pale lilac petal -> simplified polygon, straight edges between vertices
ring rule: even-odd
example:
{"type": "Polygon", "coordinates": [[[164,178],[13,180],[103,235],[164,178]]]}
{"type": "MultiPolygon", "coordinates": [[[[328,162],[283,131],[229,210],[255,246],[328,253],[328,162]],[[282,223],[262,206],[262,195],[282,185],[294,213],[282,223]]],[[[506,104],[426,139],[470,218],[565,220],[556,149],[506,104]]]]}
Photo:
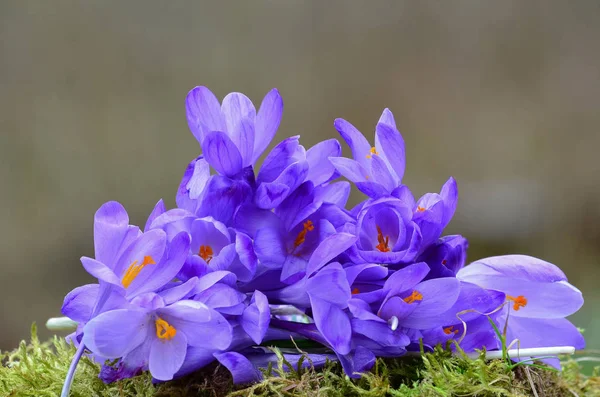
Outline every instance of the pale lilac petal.
{"type": "MultiPolygon", "coordinates": [[[[121,278],[125,275],[127,269],[135,262],[139,264],[143,263],[145,257],[150,256],[156,264],[160,263],[166,250],[167,238],[165,231],[158,229],[153,229],[144,233],[131,244],[118,260],[117,265],[114,269],[114,273],[121,278]]],[[[152,273],[150,267],[156,265],[148,265],[139,273],[152,273]]]]}
{"type": "Polygon", "coordinates": [[[87,322],[90,318],[98,296],[99,288],[99,284],[88,284],[76,288],[70,292],[65,296],[61,311],[62,314],[77,322],[87,322]]]}
{"type": "Polygon", "coordinates": [[[196,293],[200,293],[216,284],[216,283],[220,282],[230,286],[235,285],[237,280],[236,276],[232,273],[228,271],[214,271],[203,276],[199,279],[196,288],[196,293]]]}
{"type": "Polygon", "coordinates": [[[314,190],[315,196],[315,201],[330,203],[342,208],[345,208],[350,194],[351,189],[351,185],[346,181],[341,181],[319,186],[314,190]]]}
{"type": "Polygon", "coordinates": [[[458,191],[457,184],[454,178],[450,177],[450,178],[443,186],[441,190],[440,195],[442,197],[444,205],[444,214],[442,222],[442,228],[446,227],[452,218],[455,212],[457,206],[458,196],[458,191]]]}
{"type": "Polygon", "coordinates": [[[262,102],[256,117],[255,126],[255,139],[252,163],[256,161],[268,146],[275,135],[280,123],[283,111],[283,102],[278,90],[273,88],[265,97],[262,102]]]}
{"type": "Polygon", "coordinates": [[[169,305],[178,301],[190,295],[197,286],[198,279],[197,277],[193,277],[185,282],[170,288],[158,292],[159,296],[163,299],[165,305],[169,305]]]}
{"type": "Polygon", "coordinates": [[[223,353],[215,353],[214,356],[219,362],[229,370],[232,375],[234,384],[241,384],[250,383],[262,379],[262,375],[246,357],[239,353],[235,352],[227,352],[223,353]]]}
{"type": "Polygon", "coordinates": [[[115,358],[122,357],[145,341],[148,332],[152,332],[149,313],[138,310],[118,309],[103,313],[89,321],[84,327],[82,343],[94,353],[110,359],[115,358]]]}
{"type": "Polygon", "coordinates": [[[513,278],[534,281],[544,282],[567,281],[565,274],[556,266],[550,263],[534,257],[523,255],[506,255],[481,259],[462,269],[459,273],[464,280],[472,275],[484,274],[489,275],[495,274],[513,278]]]}
{"type": "Polygon", "coordinates": [[[284,199],[304,181],[308,172],[308,163],[305,161],[300,161],[290,165],[272,182],[264,183],[260,184],[256,192],[255,202],[259,208],[268,209],[274,208],[283,202],[284,199]]]}
{"type": "Polygon", "coordinates": [[[105,264],[93,259],[86,257],[82,257],[81,262],[87,272],[91,275],[95,277],[99,280],[106,282],[113,285],[121,286],[121,281],[115,273],[107,266],[105,264]]]}
{"type": "Polygon", "coordinates": [[[416,204],[414,196],[410,190],[406,185],[399,186],[391,192],[391,195],[397,198],[403,202],[409,208],[415,208],[416,204]]]}
{"type": "Polygon", "coordinates": [[[222,102],[221,109],[224,116],[227,127],[227,133],[235,143],[234,135],[237,133],[236,129],[243,119],[248,119],[253,123],[256,116],[256,111],[252,102],[248,97],[241,93],[233,92],[226,95],[222,102]]]}
{"type": "Polygon", "coordinates": [[[201,144],[205,136],[212,131],[225,131],[226,126],[219,102],[213,93],[206,87],[200,86],[193,89],[189,92],[186,98],[186,115],[189,127],[192,133],[197,140],[201,144]]]}
{"type": "Polygon", "coordinates": [[[364,168],[368,168],[368,160],[367,158],[370,154],[371,146],[363,134],[359,131],[349,122],[343,119],[336,119],[334,122],[334,126],[351,149],[354,160],[360,163],[364,168]]]}
{"type": "Polygon", "coordinates": [[[251,337],[256,344],[261,344],[269,325],[270,319],[270,311],[268,299],[261,291],[255,291],[253,295],[250,303],[243,313],[241,320],[241,324],[246,333],[251,337]]]}
{"type": "Polygon", "coordinates": [[[258,259],[254,250],[253,241],[245,233],[238,232],[236,234],[235,249],[240,263],[243,267],[243,269],[232,268],[232,271],[237,274],[239,280],[243,282],[250,281],[254,276],[258,263],[258,259]]]}
{"type": "Polygon", "coordinates": [[[425,278],[429,271],[429,266],[424,262],[419,262],[421,263],[412,264],[394,272],[385,283],[383,288],[387,293],[387,297],[395,296],[405,291],[412,289],[425,278]]]}
{"type": "Polygon", "coordinates": [[[416,290],[422,294],[422,301],[418,302],[419,307],[406,318],[401,321],[401,326],[409,328],[426,329],[444,325],[443,320],[439,315],[450,309],[456,301],[460,292],[460,285],[459,281],[453,278],[444,278],[440,279],[434,279],[425,281],[416,286],[416,290]]]}
{"type": "Polygon", "coordinates": [[[310,299],[314,320],[317,327],[323,336],[335,351],[339,354],[348,354],[350,351],[350,344],[352,331],[350,321],[347,314],[341,309],[336,306],[332,305],[328,302],[311,295],[310,299]]]}
{"type": "Polygon", "coordinates": [[[276,268],[283,266],[287,253],[280,234],[276,229],[264,228],[257,231],[254,241],[254,249],[260,263],[267,267],[276,268]]]}
{"type": "Polygon", "coordinates": [[[157,202],[157,203],[151,213],[147,220],[144,230],[145,232],[149,230],[153,221],[160,215],[167,211],[166,210],[163,200],[162,199],[157,202]]]}
{"type": "Polygon", "coordinates": [[[280,220],[271,210],[262,209],[257,207],[253,204],[243,204],[238,209],[234,217],[234,227],[238,230],[247,234],[253,238],[258,230],[265,228],[278,229],[280,220]]]}
{"type": "Polygon", "coordinates": [[[239,150],[230,138],[224,133],[220,131],[213,131],[206,135],[206,136],[202,142],[202,151],[207,161],[218,173],[229,177],[233,177],[241,171],[243,166],[242,158],[239,150]]]}
{"type": "Polygon", "coordinates": [[[310,257],[307,267],[307,274],[310,275],[320,269],[337,256],[345,251],[350,247],[355,244],[357,237],[348,233],[341,232],[328,237],[319,244],[310,257]]]}
{"type": "Polygon", "coordinates": [[[352,182],[356,183],[361,182],[365,182],[369,176],[366,168],[361,163],[354,160],[343,157],[329,157],[328,159],[337,170],[343,176],[352,182]]]}
{"type": "Polygon", "coordinates": [[[265,159],[256,178],[257,183],[261,184],[267,182],[273,182],[290,164],[306,159],[306,152],[303,146],[299,144],[299,136],[293,136],[283,140],[272,149],[265,159]]]}
{"type": "Polygon", "coordinates": [[[387,108],[385,108],[382,113],[378,122],[378,124],[386,124],[394,128],[394,129],[397,128],[396,125],[395,119],[392,112],[387,108]]]}
{"type": "Polygon", "coordinates": [[[353,298],[348,301],[348,306],[349,310],[356,319],[362,320],[366,320],[386,323],[384,319],[373,313],[369,304],[361,299],[353,298]]]}
{"type": "Polygon", "coordinates": [[[383,197],[388,196],[390,192],[382,185],[376,182],[368,181],[363,182],[355,182],[355,185],[359,191],[371,198],[376,199],[383,197]]]}
{"type": "Polygon", "coordinates": [[[376,138],[375,140],[377,149],[389,163],[396,177],[396,181],[400,183],[404,175],[405,169],[405,146],[404,141],[400,133],[394,126],[384,123],[378,123],[376,127],[376,138]]]}
{"type": "Polygon", "coordinates": [[[117,259],[117,255],[128,230],[129,222],[128,214],[122,205],[114,201],[103,204],[97,211],[94,218],[94,237],[95,259],[106,264],[112,268],[117,259]]]}
{"type": "Polygon", "coordinates": [[[152,341],[149,359],[149,369],[151,374],[155,379],[163,381],[171,380],[176,372],[180,369],[185,359],[187,348],[187,339],[185,334],[178,332],[171,340],[163,340],[156,338],[152,341]]]}
{"type": "Polygon", "coordinates": [[[347,306],[351,296],[350,286],[345,273],[340,264],[335,263],[325,267],[307,281],[306,290],[311,297],[316,297],[331,304],[335,305],[343,309],[347,306]]]}
{"type": "MultiPolygon", "coordinates": [[[[568,320],[563,318],[551,319],[538,319],[510,316],[508,320],[507,337],[507,343],[511,343],[518,338],[519,344],[513,345],[513,348],[530,348],[541,347],[564,346],[572,346],[577,349],[581,349],[585,348],[585,341],[580,331],[568,320]]],[[[506,316],[500,316],[497,323],[502,330],[506,321],[506,316]]]]}
{"type": "Polygon", "coordinates": [[[283,264],[280,279],[280,281],[286,284],[292,284],[296,282],[302,278],[306,273],[307,261],[303,258],[292,255],[287,255],[283,264]]]}
{"type": "Polygon", "coordinates": [[[159,315],[172,325],[177,331],[185,334],[187,338],[187,343],[191,346],[210,348],[217,350],[223,350],[228,348],[232,340],[232,331],[231,326],[227,320],[219,313],[200,302],[188,300],[184,300],[164,308],[158,310],[159,315]]]}
{"type": "Polygon", "coordinates": [[[380,184],[389,192],[396,188],[397,184],[389,170],[385,162],[381,157],[377,155],[373,155],[371,159],[371,173],[370,177],[374,181],[380,184]]]}
{"type": "Polygon", "coordinates": [[[134,279],[127,289],[127,294],[128,298],[147,292],[155,291],[169,282],[174,279],[181,269],[189,253],[190,241],[190,235],[184,231],[175,236],[168,246],[168,250],[166,254],[166,260],[162,261],[156,265],[150,265],[150,271],[140,272],[139,276],[134,279]]]}
{"type": "Polygon", "coordinates": [[[306,180],[312,181],[315,186],[317,186],[329,181],[332,177],[336,170],[332,163],[327,159],[330,157],[337,157],[341,156],[341,147],[339,143],[336,139],[330,139],[321,142],[315,145],[306,152],[306,159],[309,165],[309,171],[306,180]]]}

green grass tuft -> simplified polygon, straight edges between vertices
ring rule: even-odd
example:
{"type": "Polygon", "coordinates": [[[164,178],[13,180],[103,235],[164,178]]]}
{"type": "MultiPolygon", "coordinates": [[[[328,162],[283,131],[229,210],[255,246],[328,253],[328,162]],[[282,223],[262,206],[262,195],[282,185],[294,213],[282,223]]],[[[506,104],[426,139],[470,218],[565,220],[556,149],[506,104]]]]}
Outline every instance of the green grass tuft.
{"type": "MultiPolygon", "coordinates": [[[[215,364],[187,377],[154,386],[148,373],[108,385],[98,379],[99,366],[84,356],[80,362],[72,389],[71,396],[116,396],[120,397],[147,396],[204,396],[209,397],[232,396],[253,396],[262,397],[273,396],[366,397],[387,396],[392,397],[441,396],[535,396],[534,388],[538,396],[600,396],[600,368],[591,376],[583,375],[577,362],[571,359],[564,362],[562,372],[558,373],[539,366],[520,365],[515,367],[503,360],[486,361],[481,358],[473,360],[465,356],[454,356],[447,350],[440,348],[421,357],[408,357],[397,359],[379,359],[371,372],[356,380],[350,380],[336,363],[328,363],[324,368],[296,370],[277,349],[273,349],[279,356],[278,364],[264,371],[265,381],[244,387],[234,387],[228,371],[221,366],[215,364]]],[[[23,341],[15,351],[0,355],[0,396],[56,396],[60,394],[61,387],[75,349],[61,338],[55,336],[50,342],[40,343],[34,324],[30,344],[23,341]]]]}

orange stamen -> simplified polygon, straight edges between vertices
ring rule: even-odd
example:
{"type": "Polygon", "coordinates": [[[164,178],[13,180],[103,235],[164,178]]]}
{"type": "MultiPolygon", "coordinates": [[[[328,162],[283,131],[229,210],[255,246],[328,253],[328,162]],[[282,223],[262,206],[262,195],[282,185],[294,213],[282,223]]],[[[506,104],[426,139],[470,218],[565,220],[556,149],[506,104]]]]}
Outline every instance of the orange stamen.
{"type": "Polygon", "coordinates": [[[508,295],[506,295],[507,300],[513,301],[514,302],[513,309],[517,312],[521,307],[525,307],[527,304],[527,299],[522,295],[515,297],[508,295]]]}
{"type": "Polygon", "coordinates": [[[213,256],[213,251],[211,247],[207,245],[201,245],[199,249],[199,251],[198,255],[205,260],[207,264],[212,260],[213,256]]]}
{"type": "Polygon", "coordinates": [[[443,329],[444,333],[448,335],[452,333],[457,334],[458,334],[459,331],[458,330],[454,330],[454,326],[450,326],[448,327],[444,327],[443,329]]]}
{"type": "Polygon", "coordinates": [[[406,303],[411,304],[417,301],[422,301],[423,297],[421,293],[415,290],[413,290],[411,294],[407,297],[403,299],[406,303]]]}
{"type": "Polygon", "coordinates": [[[442,260],[441,264],[444,265],[448,264],[447,263],[447,260],[445,259],[443,260],[442,260]]]}
{"type": "Polygon", "coordinates": [[[423,212],[427,209],[426,208],[419,206],[417,208],[417,212],[423,212]]]}
{"type": "Polygon", "coordinates": [[[378,152],[377,152],[375,147],[371,147],[369,154],[366,155],[367,160],[372,158],[372,155],[378,155],[378,152]]]}
{"type": "Polygon", "coordinates": [[[351,292],[352,295],[359,294],[360,292],[358,288],[354,288],[351,292]]]}
{"type": "Polygon", "coordinates": [[[137,260],[132,263],[125,272],[125,273],[122,279],[122,285],[126,288],[128,288],[135,278],[138,276],[142,269],[148,265],[155,264],[154,259],[150,256],[144,256],[143,262],[139,266],[137,260]]]}
{"type": "Polygon", "coordinates": [[[314,226],[311,220],[307,220],[307,221],[303,223],[303,228],[298,234],[294,242],[294,249],[298,247],[305,242],[306,235],[309,231],[313,231],[314,230],[314,226]]]}
{"type": "Polygon", "coordinates": [[[389,241],[389,236],[385,236],[385,239],[382,232],[379,226],[376,226],[378,234],[377,239],[379,244],[375,247],[381,252],[389,252],[390,250],[389,245],[388,247],[389,241]]]}
{"type": "Polygon", "coordinates": [[[156,330],[156,334],[159,339],[163,339],[170,340],[175,337],[177,332],[175,328],[166,321],[158,317],[155,321],[156,330]]]}

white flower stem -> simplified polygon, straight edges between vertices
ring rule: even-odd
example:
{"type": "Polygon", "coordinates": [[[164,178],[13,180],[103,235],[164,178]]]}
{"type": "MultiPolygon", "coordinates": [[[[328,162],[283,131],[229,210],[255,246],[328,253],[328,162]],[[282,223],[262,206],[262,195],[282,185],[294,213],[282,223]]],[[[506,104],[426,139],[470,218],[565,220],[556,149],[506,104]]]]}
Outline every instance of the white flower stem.
{"type": "MultiPolygon", "coordinates": [[[[554,346],[552,347],[529,348],[515,349],[511,349],[507,351],[508,356],[512,358],[536,357],[547,356],[553,356],[565,354],[573,355],[575,351],[575,348],[571,346],[554,346]]],[[[498,359],[502,359],[502,351],[487,351],[485,355],[486,360],[498,359]]],[[[470,353],[466,353],[467,357],[474,359],[479,358],[480,354],[479,352],[472,352],[470,353]]],[[[421,356],[420,352],[407,352],[407,355],[412,356],[421,356]]]]}
{"type": "Polygon", "coordinates": [[[72,331],[76,330],[77,326],[77,322],[72,320],[67,317],[54,317],[56,318],[51,318],[47,320],[46,324],[46,328],[51,331],[72,331]]]}

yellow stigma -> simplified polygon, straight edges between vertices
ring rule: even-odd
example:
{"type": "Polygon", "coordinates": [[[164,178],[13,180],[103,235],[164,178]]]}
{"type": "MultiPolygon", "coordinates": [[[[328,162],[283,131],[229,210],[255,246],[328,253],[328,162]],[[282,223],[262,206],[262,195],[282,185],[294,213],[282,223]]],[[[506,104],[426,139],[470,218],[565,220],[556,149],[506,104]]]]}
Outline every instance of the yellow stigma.
{"type": "Polygon", "coordinates": [[[378,155],[378,152],[377,152],[375,147],[371,147],[370,152],[369,150],[369,154],[366,155],[367,160],[368,159],[371,159],[373,155],[378,155]]]}
{"type": "Polygon", "coordinates": [[[145,256],[141,264],[138,264],[137,260],[132,263],[125,272],[125,273],[122,279],[122,285],[126,288],[128,288],[135,278],[138,276],[142,269],[148,265],[155,264],[154,259],[150,256],[145,256]]]}
{"type": "Polygon", "coordinates": [[[377,239],[379,244],[375,247],[381,252],[389,252],[390,250],[388,243],[389,245],[389,236],[384,237],[382,232],[379,226],[376,226],[378,234],[377,239]]]}
{"type": "Polygon", "coordinates": [[[417,301],[422,301],[423,297],[421,293],[415,290],[413,290],[411,294],[407,297],[403,299],[406,303],[411,304],[417,301]]]}
{"type": "Polygon", "coordinates": [[[159,339],[163,339],[170,340],[175,337],[177,332],[175,328],[166,321],[158,317],[155,321],[156,330],[156,334],[159,339]]]}
{"type": "Polygon", "coordinates": [[[295,249],[305,242],[306,235],[309,231],[313,231],[314,230],[314,226],[311,220],[307,220],[307,221],[303,223],[303,228],[298,234],[294,242],[294,249],[295,249]]]}
{"type": "Polygon", "coordinates": [[[513,301],[514,302],[513,309],[517,312],[521,307],[525,307],[527,304],[527,299],[522,295],[515,297],[508,295],[506,295],[507,300],[513,301]]]}
{"type": "Polygon", "coordinates": [[[208,264],[212,260],[213,256],[213,251],[211,247],[207,245],[201,245],[199,249],[199,251],[198,255],[203,258],[206,262],[208,264]]]}

